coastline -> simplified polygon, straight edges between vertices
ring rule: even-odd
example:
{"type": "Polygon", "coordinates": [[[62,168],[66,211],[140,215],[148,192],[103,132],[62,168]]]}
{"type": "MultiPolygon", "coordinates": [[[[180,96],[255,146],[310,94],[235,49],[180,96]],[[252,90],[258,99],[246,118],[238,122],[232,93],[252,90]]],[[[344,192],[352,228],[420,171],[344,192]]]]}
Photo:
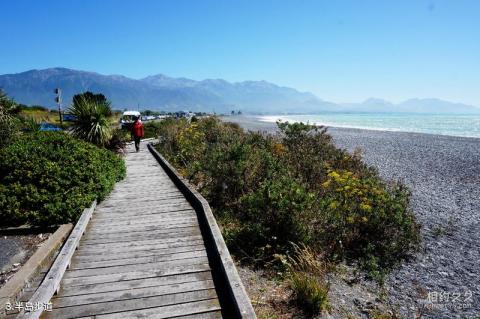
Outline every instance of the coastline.
{"type": "MultiPolygon", "coordinates": [[[[421,133],[330,127],[328,131],[336,145],[349,151],[359,148],[366,163],[377,168],[381,176],[386,180],[400,180],[412,190],[411,206],[422,226],[423,243],[421,252],[413,259],[392,272],[386,282],[386,287],[391,302],[399,307],[401,314],[409,318],[423,311],[427,293],[473,295],[472,302],[461,309],[455,309],[454,305],[447,303],[439,304],[437,310],[425,316],[435,318],[450,318],[454,316],[473,316],[480,312],[480,266],[478,262],[480,258],[480,187],[480,138],[429,134],[421,133]]],[[[252,116],[229,116],[221,118],[223,121],[234,122],[248,130],[274,133],[278,131],[275,123],[261,121],[252,116]]]]}
{"type": "Polygon", "coordinates": [[[274,123],[279,119],[283,121],[296,122],[309,122],[318,126],[324,126],[333,128],[350,129],[356,129],[378,131],[408,133],[414,133],[434,135],[464,137],[469,138],[480,138],[480,117],[475,115],[461,114],[439,114],[381,113],[333,113],[329,114],[325,114],[326,118],[320,118],[317,114],[307,115],[285,115],[263,116],[252,116],[256,121],[274,123]],[[452,120],[455,125],[455,130],[452,126],[452,120]],[[334,118],[327,118],[335,114],[334,118]],[[359,121],[360,117],[365,119],[359,121]],[[339,116],[344,118],[340,120],[339,116]],[[375,119],[372,123],[371,119],[375,119]]]}

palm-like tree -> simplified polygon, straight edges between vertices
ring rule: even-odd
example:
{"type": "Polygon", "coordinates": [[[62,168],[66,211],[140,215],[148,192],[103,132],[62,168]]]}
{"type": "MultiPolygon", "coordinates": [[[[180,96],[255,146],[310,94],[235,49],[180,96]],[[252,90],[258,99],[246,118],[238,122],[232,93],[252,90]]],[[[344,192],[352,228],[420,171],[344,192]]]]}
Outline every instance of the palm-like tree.
{"type": "Polygon", "coordinates": [[[0,147],[6,145],[15,134],[17,130],[18,119],[14,115],[18,109],[16,103],[12,99],[8,97],[4,91],[0,90],[0,147]]]}
{"type": "Polygon", "coordinates": [[[95,144],[99,146],[106,146],[112,135],[112,131],[110,119],[112,112],[109,101],[99,101],[81,96],[73,100],[74,101],[72,105],[68,110],[69,113],[75,116],[75,120],[72,127],[72,134],[77,137],[95,144]]]}

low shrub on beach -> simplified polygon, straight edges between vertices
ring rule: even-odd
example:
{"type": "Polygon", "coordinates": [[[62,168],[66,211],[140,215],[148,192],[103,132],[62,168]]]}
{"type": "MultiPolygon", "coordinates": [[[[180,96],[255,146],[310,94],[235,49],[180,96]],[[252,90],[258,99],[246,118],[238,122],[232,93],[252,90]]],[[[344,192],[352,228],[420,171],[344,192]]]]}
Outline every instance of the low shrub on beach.
{"type": "Polygon", "coordinates": [[[62,132],[37,132],[23,134],[16,138],[12,143],[0,150],[0,217],[2,221],[2,226],[14,226],[26,223],[33,225],[46,226],[76,221],[84,208],[89,206],[94,199],[103,199],[112,189],[116,181],[122,179],[125,174],[125,168],[123,160],[112,152],[83,141],[78,140],[70,135],[62,132]]]}
{"type": "Polygon", "coordinates": [[[331,138],[324,128],[298,123],[278,123],[280,134],[274,135],[246,132],[236,124],[224,123],[215,118],[205,118],[192,123],[185,120],[170,119],[162,122],[158,128],[160,144],[156,147],[183,175],[196,185],[209,202],[221,224],[224,236],[231,251],[248,260],[260,264],[274,260],[277,254],[288,254],[291,249],[291,243],[302,244],[324,251],[327,257],[333,260],[354,259],[368,271],[378,271],[391,268],[415,249],[419,241],[418,226],[413,214],[408,207],[409,193],[402,185],[383,182],[374,169],[364,164],[357,153],[351,154],[334,146],[331,138]]]}

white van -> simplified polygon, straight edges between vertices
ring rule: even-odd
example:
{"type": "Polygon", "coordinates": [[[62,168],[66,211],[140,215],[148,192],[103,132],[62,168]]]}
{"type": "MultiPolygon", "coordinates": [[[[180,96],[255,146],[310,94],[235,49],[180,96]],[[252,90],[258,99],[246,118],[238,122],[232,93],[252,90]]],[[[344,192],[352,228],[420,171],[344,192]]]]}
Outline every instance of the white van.
{"type": "Polygon", "coordinates": [[[120,123],[122,127],[122,128],[126,128],[135,121],[134,120],[134,119],[141,116],[140,112],[136,111],[124,111],[120,119],[120,123]]]}

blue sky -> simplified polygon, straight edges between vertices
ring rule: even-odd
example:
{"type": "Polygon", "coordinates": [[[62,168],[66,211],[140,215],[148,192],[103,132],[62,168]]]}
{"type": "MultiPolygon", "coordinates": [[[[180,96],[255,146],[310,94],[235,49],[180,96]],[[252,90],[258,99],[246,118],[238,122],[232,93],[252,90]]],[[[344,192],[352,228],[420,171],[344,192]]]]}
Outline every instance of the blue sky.
{"type": "Polygon", "coordinates": [[[0,74],[59,66],[110,74],[121,74],[135,78],[160,73],[177,77],[187,77],[195,79],[222,78],[230,81],[263,80],[312,92],[321,98],[336,102],[356,102],[371,97],[383,98],[396,102],[413,97],[433,97],[480,106],[480,1],[447,0],[429,1],[387,0],[317,1],[273,1],[251,0],[247,1],[125,0],[76,0],[48,1],[2,0],[0,26],[0,74]]]}

